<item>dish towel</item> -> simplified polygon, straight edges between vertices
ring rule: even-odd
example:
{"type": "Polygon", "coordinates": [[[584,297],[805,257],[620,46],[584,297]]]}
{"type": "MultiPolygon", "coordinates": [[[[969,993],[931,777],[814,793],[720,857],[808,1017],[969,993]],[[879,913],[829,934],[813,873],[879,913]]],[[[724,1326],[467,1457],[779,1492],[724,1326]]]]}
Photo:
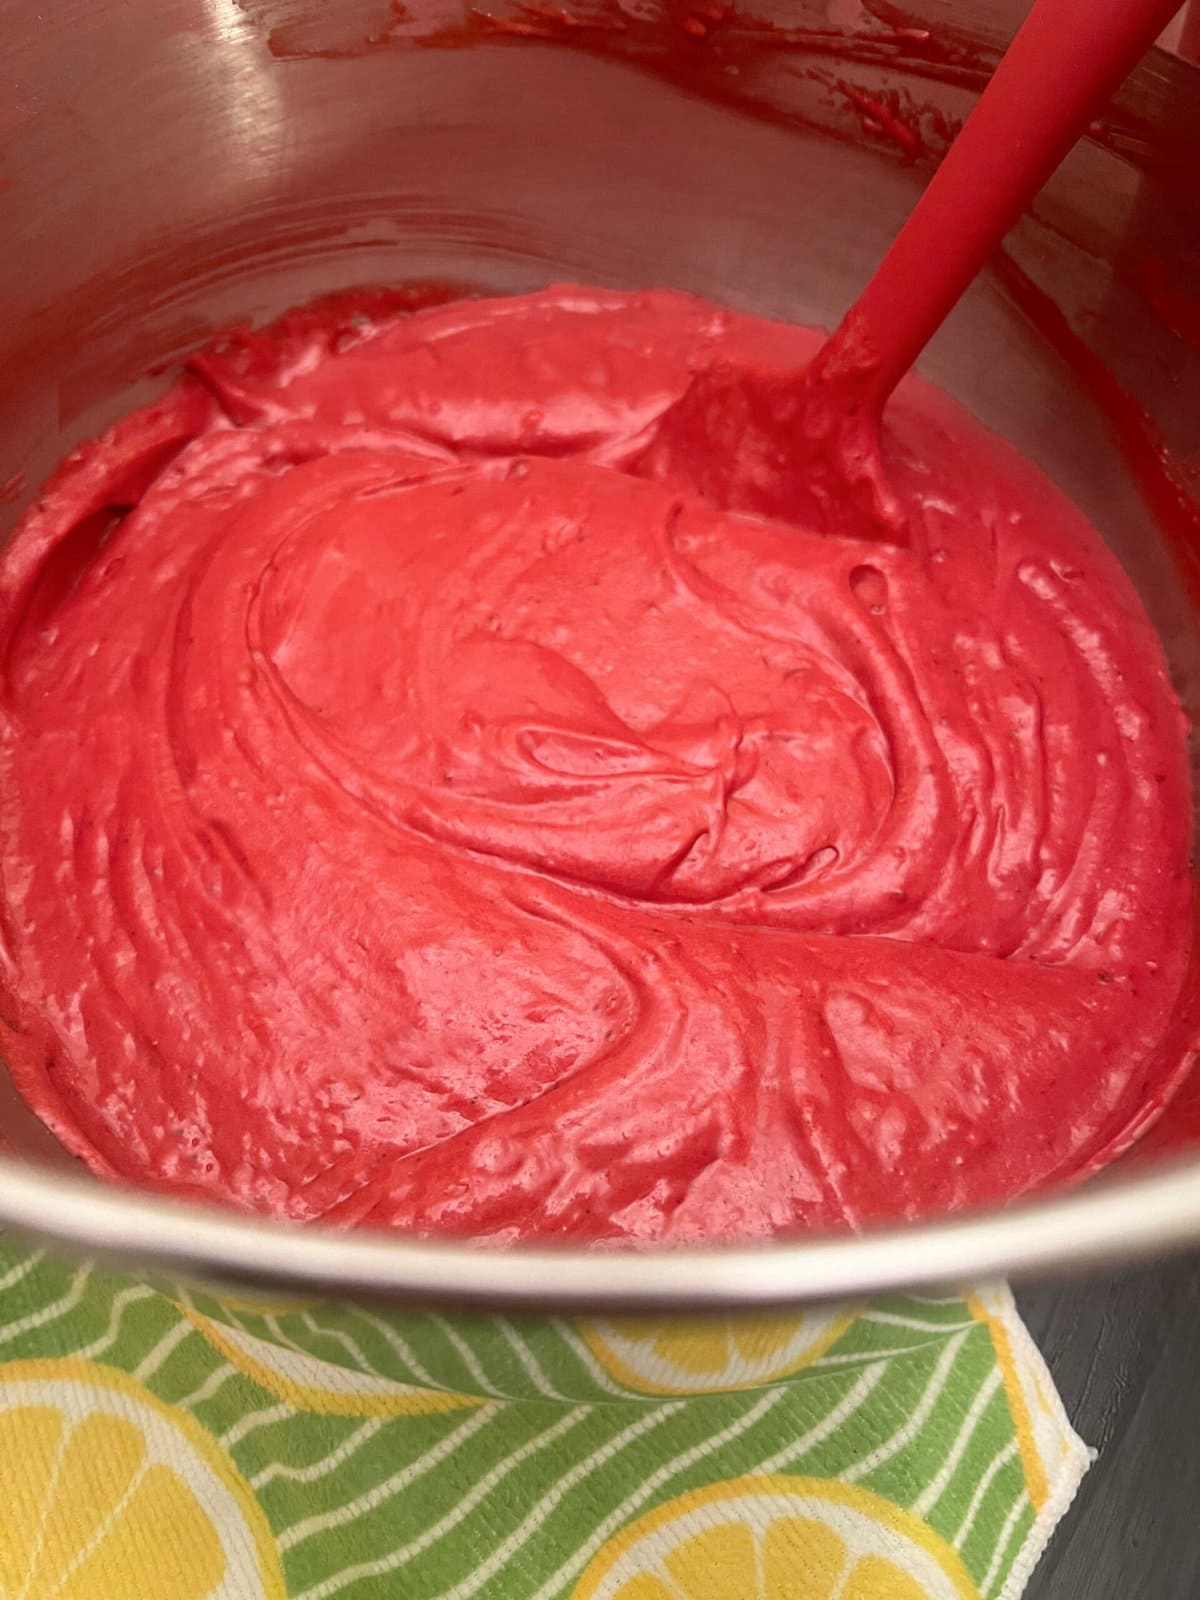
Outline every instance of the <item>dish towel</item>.
{"type": "Polygon", "coordinates": [[[324,1303],[224,1300],[126,1278],[5,1243],[0,1251],[0,1596],[12,1600],[560,1600],[1015,1600],[1088,1464],[1006,1288],[949,1298],[895,1297],[852,1308],[734,1322],[557,1321],[396,1313],[324,1303]]]}

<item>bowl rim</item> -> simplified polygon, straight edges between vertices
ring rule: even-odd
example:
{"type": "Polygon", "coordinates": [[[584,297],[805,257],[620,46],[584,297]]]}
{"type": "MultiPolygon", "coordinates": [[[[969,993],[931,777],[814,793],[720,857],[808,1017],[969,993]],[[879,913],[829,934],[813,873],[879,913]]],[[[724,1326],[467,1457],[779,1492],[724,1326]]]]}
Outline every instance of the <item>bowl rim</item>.
{"type": "Polygon", "coordinates": [[[554,1316],[588,1312],[655,1313],[755,1311],[1005,1278],[1038,1276],[1120,1265],[1200,1246],[1200,1156],[1092,1183],[1076,1191],[934,1221],[808,1239],[696,1248],[485,1247],[280,1222],[130,1190],[0,1157],[0,1225],[72,1255],[96,1258],[139,1274],[164,1274],[210,1290],[370,1301],[389,1305],[508,1310],[554,1316]]]}

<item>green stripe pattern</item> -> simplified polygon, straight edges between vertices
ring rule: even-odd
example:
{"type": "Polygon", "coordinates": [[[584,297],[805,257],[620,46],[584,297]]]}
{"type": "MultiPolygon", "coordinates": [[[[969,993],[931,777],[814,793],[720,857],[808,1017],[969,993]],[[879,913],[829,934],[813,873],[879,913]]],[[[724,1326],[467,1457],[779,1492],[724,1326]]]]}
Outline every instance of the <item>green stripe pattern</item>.
{"type": "Polygon", "coordinates": [[[265,1516],[291,1600],[569,1600],[595,1562],[642,1518],[707,1486],[761,1477],[819,1479],[857,1487],[916,1517],[960,1563],[982,1600],[1012,1600],[1087,1462],[1007,1297],[889,1297],[845,1312],[751,1324],[569,1323],[377,1310],[326,1303],[246,1304],[61,1261],[9,1241],[0,1253],[0,1363],[77,1361],[127,1374],[174,1414],[185,1414],[211,1436],[265,1516]]]}

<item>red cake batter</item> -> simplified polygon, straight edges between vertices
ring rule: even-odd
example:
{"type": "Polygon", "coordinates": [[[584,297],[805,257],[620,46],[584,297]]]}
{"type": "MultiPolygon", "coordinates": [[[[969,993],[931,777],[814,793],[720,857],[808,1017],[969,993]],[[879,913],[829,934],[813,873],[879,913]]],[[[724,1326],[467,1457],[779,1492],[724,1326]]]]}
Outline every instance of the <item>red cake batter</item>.
{"type": "Polygon", "coordinates": [[[339,324],[309,317],[202,357],[171,394],[70,458],[19,531],[0,568],[4,1048],[21,1091],[65,1144],[100,1172],[266,1211],[505,1239],[536,1236],[692,1240],[939,1211],[1086,1172],[1131,1139],[1174,1086],[1183,1052],[1173,1030],[1190,942],[1189,799],[1182,718],[1152,629],[1121,570],[1080,516],[1031,466],[929,388],[910,381],[889,408],[883,465],[892,500],[793,471],[783,444],[816,335],[664,292],[627,296],[574,289],[339,324]]]}

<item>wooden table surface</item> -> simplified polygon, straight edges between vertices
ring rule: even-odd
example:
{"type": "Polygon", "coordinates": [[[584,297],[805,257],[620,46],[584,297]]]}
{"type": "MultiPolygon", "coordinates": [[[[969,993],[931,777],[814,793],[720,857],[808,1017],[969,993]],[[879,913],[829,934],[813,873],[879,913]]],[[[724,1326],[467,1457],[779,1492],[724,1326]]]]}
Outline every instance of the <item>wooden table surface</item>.
{"type": "Polygon", "coordinates": [[[1076,1430],[1100,1452],[1026,1591],[1025,1600],[1200,1600],[1200,1256],[1106,1279],[1020,1291],[1017,1298],[1028,1327],[1047,1359],[1076,1430]]]}

